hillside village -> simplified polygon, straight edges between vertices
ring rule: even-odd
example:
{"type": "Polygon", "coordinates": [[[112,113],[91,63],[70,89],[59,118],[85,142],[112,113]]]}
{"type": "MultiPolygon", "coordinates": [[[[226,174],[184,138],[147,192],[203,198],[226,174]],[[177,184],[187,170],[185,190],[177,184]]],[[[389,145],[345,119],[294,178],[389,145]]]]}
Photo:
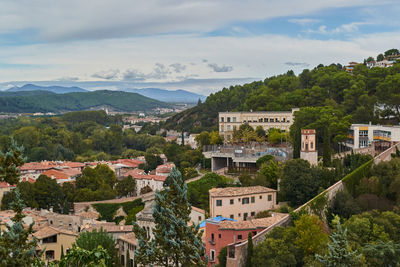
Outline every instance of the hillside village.
{"type": "Polygon", "coordinates": [[[248,85],[233,87],[211,96],[204,102],[164,120],[146,116],[122,116],[101,111],[79,111],[51,117],[18,117],[5,119],[0,130],[0,148],[4,151],[0,156],[0,228],[4,233],[16,231],[16,236],[31,246],[36,263],[58,266],[80,250],[103,256],[97,260],[108,266],[188,265],[199,266],[326,266],[326,261],[335,262],[336,250],[344,249],[351,266],[391,266],[400,259],[399,213],[400,133],[398,103],[391,101],[398,96],[398,87],[390,85],[399,80],[398,52],[388,50],[373,67],[371,61],[343,68],[337,65],[321,66],[297,76],[290,72],[248,85]],[[306,102],[287,103],[303,93],[306,102]],[[272,98],[271,88],[285,97],[272,98]],[[338,238],[347,245],[335,247],[338,238]],[[376,251],[384,251],[386,258],[379,257],[376,251]],[[382,90],[388,90],[389,98],[382,95],[382,90]],[[234,109],[232,99],[239,99],[234,109]],[[391,61],[390,66],[378,62],[391,61]],[[273,108],[265,108],[272,101],[273,108]],[[87,243],[97,244],[92,249],[87,243]],[[236,98],[245,91],[247,95],[236,98]],[[215,115],[214,104],[219,109],[215,115]]]}

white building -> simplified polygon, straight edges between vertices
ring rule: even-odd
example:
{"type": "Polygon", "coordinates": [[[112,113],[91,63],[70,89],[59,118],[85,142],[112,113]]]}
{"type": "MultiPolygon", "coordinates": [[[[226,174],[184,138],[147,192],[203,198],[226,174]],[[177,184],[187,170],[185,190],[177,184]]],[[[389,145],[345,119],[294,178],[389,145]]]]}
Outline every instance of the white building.
{"type": "Polygon", "coordinates": [[[247,123],[248,124],[255,129],[257,126],[261,126],[266,131],[272,128],[280,129],[284,132],[287,132],[292,124],[294,119],[294,112],[299,110],[298,108],[294,108],[290,111],[268,111],[246,112],[219,112],[219,134],[223,137],[225,141],[231,141],[234,131],[239,129],[240,125],[247,123]]]}
{"type": "Polygon", "coordinates": [[[400,126],[389,126],[366,124],[352,124],[349,131],[348,138],[344,145],[352,149],[364,148],[369,146],[373,142],[380,145],[385,144],[390,144],[393,142],[400,142],[400,126]]]}

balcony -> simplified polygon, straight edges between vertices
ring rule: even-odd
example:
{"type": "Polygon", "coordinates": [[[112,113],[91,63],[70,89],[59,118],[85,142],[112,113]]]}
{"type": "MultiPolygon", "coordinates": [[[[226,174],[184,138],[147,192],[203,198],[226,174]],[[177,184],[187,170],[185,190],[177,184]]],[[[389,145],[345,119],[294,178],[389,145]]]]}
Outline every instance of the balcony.
{"type": "Polygon", "coordinates": [[[209,243],[213,245],[215,245],[215,239],[209,239],[209,243]]]}

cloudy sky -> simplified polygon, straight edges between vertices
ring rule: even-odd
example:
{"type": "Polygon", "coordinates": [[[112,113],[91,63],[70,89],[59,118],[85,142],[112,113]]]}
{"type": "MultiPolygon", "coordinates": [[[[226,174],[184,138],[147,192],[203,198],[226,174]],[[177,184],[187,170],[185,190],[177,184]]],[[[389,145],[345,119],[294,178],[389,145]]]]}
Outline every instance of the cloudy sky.
{"type": "Polygon", "coordinates": [[[89,89],[109,89],[154,87],[170,89],[184,89],[207,95],[226,86],[257,80],[292,69],[297,73],[306,68],[312,68],[319,64],[339,63],[344,64],[350,61],[360,61],[369,56],[374,56],[390,48],[400,48],[400,1],[396,0],[184,0],[57,0],[0,0],[0,89],[31,82],[38,84],[76,85],[89,89]]]}

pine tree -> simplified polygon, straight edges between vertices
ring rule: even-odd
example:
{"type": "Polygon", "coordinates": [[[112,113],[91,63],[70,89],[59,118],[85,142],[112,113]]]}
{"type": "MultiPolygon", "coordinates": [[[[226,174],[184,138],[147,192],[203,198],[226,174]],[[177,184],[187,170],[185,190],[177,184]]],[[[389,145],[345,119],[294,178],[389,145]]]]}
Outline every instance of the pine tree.
{"type": "Polygon", "coordinates": [[[253,247],[252,234],[250,231],[248,235],[248,240],[247,253],[245,267],[252,267],[253,250],[253,247]]]}
{"type": "Polygon", "coordinates": [[[330,267],[340,267],[355,266],[359,262],[361,255],[356,251],[350,251],[347,236],[347,229],[343,229],[340,223],[340,217],[336,216],[332,223],[336,224],[336,231],[330,235],[331,242],[328,245],[328,253],[323,256],[317,254],[315,258],[325,266],[330,267]]]}
{"type": "Polygon", "coordinates": [[[16,214],[12,219],[13,223],[12,225],[6,225],[7,229],[4,231],[0,231],[0,266],[7,266],[11,267],[24,266],[30,266],[40,261],[36,253],[36,248],[37,240],[35,239],[29,241],[28,238],[32,232],[33,222],[26,230],[23,225],[23,218],[25,217],[22,212],[24,205],[20,194],[18,188],[14,190],[15,196],[15,200],[12,204],[12,208],[16,214]]]}
{"type": "Polygon", "coordinates": [[[188,226],[190,219],[191,206],[188,202],[187,190],[187,186],[183,181],[181,173],[174,167],[167,179],[166,183],[169,187],[162,192],[156,192],[153,215],[155,226],[153,230],[154,238],[149,240],[144,230],[140,228],[136,223],[134,226],[134,231],[139,241],[139,249],[135,251],[135,262],[141,265],[180,266],[205,266],[206,262],[201,258],[205,253],[201,238],[202,232],[199,231],[199,227],[194,225],[188,226]]]}

